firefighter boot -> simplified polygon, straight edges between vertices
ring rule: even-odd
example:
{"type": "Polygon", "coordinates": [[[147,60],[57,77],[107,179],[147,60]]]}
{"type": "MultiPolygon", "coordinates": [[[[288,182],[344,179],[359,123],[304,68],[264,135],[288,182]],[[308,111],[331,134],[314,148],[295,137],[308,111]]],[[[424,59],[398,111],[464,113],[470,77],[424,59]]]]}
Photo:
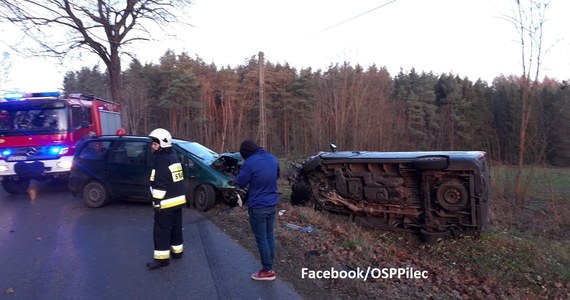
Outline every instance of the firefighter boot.
{"type": "Polygon", "coordinates": [[[153,262],[147,263],[147,267],[149,270],[153,270],[168,266],[170,263],[169,259],[154,259],[153,262]]]}
{"type": "Polygon", "coordinates": [[[178,259],[182,258],[183,254],[183,252],[177,253],[171,252],[171,257],[174,259],[178,259]]]}

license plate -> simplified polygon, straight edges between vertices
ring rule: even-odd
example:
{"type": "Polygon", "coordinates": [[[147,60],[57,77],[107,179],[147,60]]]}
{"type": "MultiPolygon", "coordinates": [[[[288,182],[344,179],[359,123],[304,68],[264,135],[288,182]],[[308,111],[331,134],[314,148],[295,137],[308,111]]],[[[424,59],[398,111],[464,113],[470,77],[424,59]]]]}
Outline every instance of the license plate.
{"type": "Polygon", "coordinates": [[[27,160],[27,157],[25,156],[9,156],[7,159],[7,161],[23,161],[27,160]]]}

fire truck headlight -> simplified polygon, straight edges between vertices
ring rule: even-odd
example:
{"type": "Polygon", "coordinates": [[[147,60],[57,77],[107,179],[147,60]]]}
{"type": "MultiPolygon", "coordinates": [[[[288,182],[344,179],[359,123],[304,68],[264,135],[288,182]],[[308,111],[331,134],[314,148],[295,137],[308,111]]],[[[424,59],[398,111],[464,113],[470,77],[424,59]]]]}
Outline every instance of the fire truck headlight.
{"type": "Polygon", "coordinates": [[[3,165],[0,165],[0,173],[2,173],[8,171],[8,167],[3,165]]]}
{"type": "Polygon", "coordinates": [[[59,168],[67,169],[70,169],[72,165],[72,161],[61,161],[63,162],[58,162],[57,165],[59,168]]]}
{"type": "Polygon", "coordinates": [[[49,153],[53,155],[64,155],[68,152],[69,148],[65,146],[53,146],[49,148],[49,153]]]}

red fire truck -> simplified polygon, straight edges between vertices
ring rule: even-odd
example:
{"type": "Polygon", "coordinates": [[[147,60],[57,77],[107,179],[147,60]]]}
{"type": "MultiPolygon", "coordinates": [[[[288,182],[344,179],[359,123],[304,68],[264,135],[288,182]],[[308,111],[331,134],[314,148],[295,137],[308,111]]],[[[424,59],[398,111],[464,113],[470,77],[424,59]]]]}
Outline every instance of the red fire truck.
{"type": "Polygon", "coordinates": [[[120,105],[87,94],[75,93],[64,96],[57,92],[45,93],[6,93],[0,103],[0,177],[2,181],[2,185],[6,192],[13,194],[25,192],[29,187],[31,179],[42,181],[47,179],[65,176],[69,174],[75,147],[79,141],[93,135],[114,134],[121,126],[120,105]]]}

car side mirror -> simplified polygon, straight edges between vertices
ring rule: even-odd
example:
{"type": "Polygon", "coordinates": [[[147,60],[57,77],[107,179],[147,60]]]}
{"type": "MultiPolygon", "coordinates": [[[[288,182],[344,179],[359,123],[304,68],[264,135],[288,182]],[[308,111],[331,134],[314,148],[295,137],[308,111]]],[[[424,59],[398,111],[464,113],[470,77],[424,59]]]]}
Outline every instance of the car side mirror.
{"type": "Polygon", "coordinates": [[[183,162],[184,165],[189,168],[192,168],[196,165],[195,164],[191,159],[185,158],[183,162]]]}

